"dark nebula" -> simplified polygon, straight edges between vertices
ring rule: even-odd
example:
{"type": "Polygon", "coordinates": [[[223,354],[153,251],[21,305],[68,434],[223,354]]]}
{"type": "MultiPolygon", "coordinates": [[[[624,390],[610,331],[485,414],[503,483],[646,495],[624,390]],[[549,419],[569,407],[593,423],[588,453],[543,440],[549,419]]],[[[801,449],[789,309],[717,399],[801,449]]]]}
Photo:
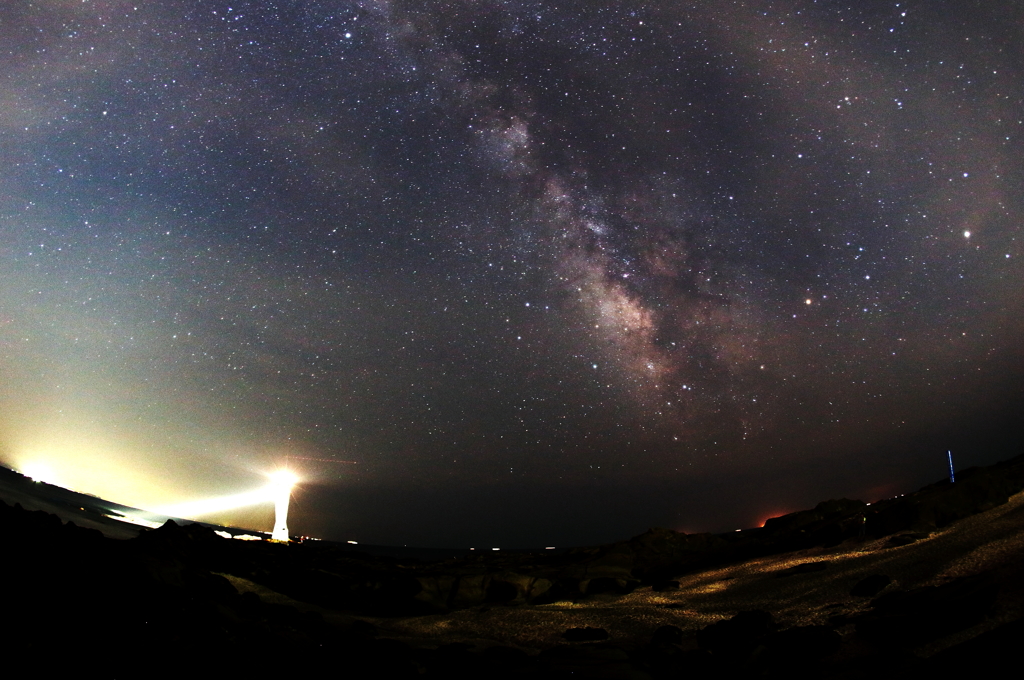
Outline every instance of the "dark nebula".
{"type": "MultiPolygon", "coordinates": [[[[48,464],[56,481],[140,508],[243,491],[261,484],[261,473],[285,464],[300,473],[290,525],[301,533],[380,544],[453,545],[577,544],[617,539],[660,525],[686,531],[737,529],[829,497],[882,498],[943,477],[948,449],[960,468],[1019,453],[1024,365],[1024,161],[1024,8],[1007,2],[644,2],[436,1],[127,3],[111,1],[7,3],[0,10],[0,460],[18,469],[48,464]]],[[[269,508],[222,515],[218,520],[248,526],[266,524],[269,508]]]]}

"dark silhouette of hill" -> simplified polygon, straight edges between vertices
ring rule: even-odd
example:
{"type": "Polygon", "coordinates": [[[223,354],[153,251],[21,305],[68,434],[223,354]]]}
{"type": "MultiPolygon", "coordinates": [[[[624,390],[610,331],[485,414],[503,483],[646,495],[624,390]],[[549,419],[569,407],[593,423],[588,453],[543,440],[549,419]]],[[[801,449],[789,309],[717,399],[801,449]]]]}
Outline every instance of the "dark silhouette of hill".
{"type": "MultiPolygon", "coordinates": [[[[436,561],[368,554],[327,542],[285,543],[229,541],[203,525],[169,523],[125,541],[50,514],[0,502],[0,524],[6,541],[2,562],[8,652],[52,671],[106,670],[115,676],[153,671],[259,673],[333,670],[391,677],[552,677],[653,678],[741,676],[902,677],[938,669],[985,669],[1008,660],[1023,629],[1024,456],[959,473],[956,483],[938,482],[911,494],[870,504],[844,498],[767,521],[762,528],[714,536],[654,529],[626,541],[553,554],[489,552],[436,561]]],[[[96,498],[97,517],[109,508],[96,498]]]]}

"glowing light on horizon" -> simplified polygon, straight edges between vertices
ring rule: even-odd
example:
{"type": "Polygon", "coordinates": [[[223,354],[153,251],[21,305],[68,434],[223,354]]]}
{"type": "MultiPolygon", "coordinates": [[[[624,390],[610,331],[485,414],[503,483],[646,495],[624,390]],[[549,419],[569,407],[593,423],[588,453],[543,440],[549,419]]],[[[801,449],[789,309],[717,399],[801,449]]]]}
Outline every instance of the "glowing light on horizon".
{"type": "Polygon", "coordinates": [[[38,462],[33,462],[25,464],[21,467],[20,471],[24,476],[28,477],[33,481],[47,483],[53,485],[58,485],[53,468],[49,464],[38,462]]]}
{"type": "Polygon", "coordinates": [[[278,488],[285,487],[290,489],[299,481],[297,476],[294,473],[287,469],[279,469],[267,475],[271,481],[271,487],[278,488]]]}
{"type": "Polygon", "coordinates": [[[32,479],[136,508],[150,508],[172,504],[188,497],[179,494],[189,482],[186,475],[174,480],[168,478],[168,471],[159,466],[153,467],[148,464],[156,450],[147,449],[100,434],[89,424],[74,424],[65,424],[49,429],[38,427],[39,432],[5,441],[4,463],[32,479]]]}

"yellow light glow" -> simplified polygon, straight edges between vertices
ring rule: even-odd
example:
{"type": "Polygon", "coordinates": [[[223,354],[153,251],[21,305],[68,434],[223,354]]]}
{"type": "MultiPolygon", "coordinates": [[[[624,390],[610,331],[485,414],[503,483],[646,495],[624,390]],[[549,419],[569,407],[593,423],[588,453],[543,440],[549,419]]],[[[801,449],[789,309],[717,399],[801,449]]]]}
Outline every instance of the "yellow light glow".
{"type": "Polygon", "coordinates": [[[299,479],[294,473],[287,469],[282,468],[266,475],[270,478],[272,486],[278,489],[283,488],[290,488],[294,486],[298,483],[299,479]]]}
{"type": "Polygon", "coordinates": [[[0,449],[4,450],[2,462],[31,478],[133,507],[142,508],[170,503],[182,497],[176,483],[183,487],[192,480],[170,480],[166,467],[152,461],[154,452],[117,439],[104,436],[85,426],[73,429],[65,426],[56,427],[21,437],[5,437],[0,440],[0,449]]]}
{"type": "Polygon", "coordinates": [[[47,483],[57,485],[56,476],[51,466],[42,462],[33,461],[26,463],[21,466],[20,472],[34,481],[47,483]]]}

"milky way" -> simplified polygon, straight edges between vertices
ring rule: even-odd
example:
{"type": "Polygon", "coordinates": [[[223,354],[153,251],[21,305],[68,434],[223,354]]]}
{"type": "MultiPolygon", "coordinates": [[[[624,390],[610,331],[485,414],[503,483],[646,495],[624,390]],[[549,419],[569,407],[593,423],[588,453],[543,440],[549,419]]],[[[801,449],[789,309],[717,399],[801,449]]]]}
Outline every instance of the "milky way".
{"type": "MultiPolygon", "coordinates": [[[[427,545],[580,543],[616,539],[658,524],[689,531],[742,527],[831,496],[878,498],[942,477],[947,449],[962,467],[1016,454],[1020,446],[1022,287],[1024,13],[1009,2],[947,2],[388,2],[57,2],[4,5],[0,17],[0,458],[12,467],[47,462],[60,482],[125,503],[150,507],[257,488],[262,473],[286,464],[304,477],[292,505],[292,529],[339,539],[427,545]]],[[[271,507],[216,518],[245,526],[268,524],[271,507]]]]}

